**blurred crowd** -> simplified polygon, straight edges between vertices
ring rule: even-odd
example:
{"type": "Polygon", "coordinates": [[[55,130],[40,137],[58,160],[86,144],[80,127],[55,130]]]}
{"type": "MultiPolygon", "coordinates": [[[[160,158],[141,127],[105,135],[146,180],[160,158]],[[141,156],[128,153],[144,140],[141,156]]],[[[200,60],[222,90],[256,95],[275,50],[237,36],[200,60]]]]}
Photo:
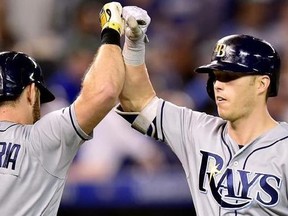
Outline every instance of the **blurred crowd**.
{"type": "MultiPolygon", "coordinates": [[[[229,34],[250,34],[268,41],[276,47],[282,59],[282,72],[278,97],[269,99],[269,108],[274,118],[280,121],[288,121],[288,92],[284,90],[288,82],[288,0],[142,0],[120,0],[121,5],[135,5],[147,10],[152,20],[147,33],[150,41],[147,45],[146,58],[147,67],[153,84],[159,96],[182,106],[209,113],[216,114],[214,102],[206,94],[206,75],[195,74],[193,71],[195,67],[209,62],[215,42],[220,38],[229,34]]],[[[100,28],[98,14],[103,5],[109,1],[102,0],[0,0],[0,49],[22,51],[32,56],[40,63],[49,87],[56,96],[56,100],[49,104],[43,105],[43,114],[68,105],[77,97],[81,86],[82,77],[86,71],[95,55],[100,44],[100,28]]],[[[164,146],[131,129],[129,125],[112,111],[107,116],[94,131],[94,138],[83,145],[72,166],[69,181],[111,181],[122,169],[140,169],[148,173],[153,173],[179,164],[173,154],[164,146]]]]}

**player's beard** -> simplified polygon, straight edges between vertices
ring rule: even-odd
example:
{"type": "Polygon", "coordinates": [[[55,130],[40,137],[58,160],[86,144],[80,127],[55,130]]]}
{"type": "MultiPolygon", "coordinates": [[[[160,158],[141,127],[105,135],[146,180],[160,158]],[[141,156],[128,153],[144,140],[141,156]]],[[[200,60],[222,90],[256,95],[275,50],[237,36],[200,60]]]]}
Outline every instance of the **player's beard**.
{"type": "Polygon", "coordinates": [[[33,106],[33,123],[37,122],[40,118],[41,114],[40,109],[40,102],[39,95],[39,91],[37,91],[37,93],[35,97],[36,97],[35,100],[35,102],[33,106]]]}

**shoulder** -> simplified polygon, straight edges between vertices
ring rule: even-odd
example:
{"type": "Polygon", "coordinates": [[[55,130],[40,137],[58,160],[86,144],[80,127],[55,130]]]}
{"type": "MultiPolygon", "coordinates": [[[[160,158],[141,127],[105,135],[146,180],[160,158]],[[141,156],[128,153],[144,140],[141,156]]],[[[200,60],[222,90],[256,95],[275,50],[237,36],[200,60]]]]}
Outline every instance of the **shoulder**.
{"type": "Polygon", "coordinates": [[[279,124],[282,129],[287,131],[288,133],[288,123],[286,122],[279,122],[279,124]]]}
{"type": "Polygon", "coordinates": [[[207,113],[194,110],[190,108],[178,106],[174,104],[164,100],[160,99],[158,105],[158,115],[160,114],[161,116],[161,111],[163,110],[173,116],[178,115],[186,121],[196,124],[200,126],[215,125],[221,125],[226,124],[226,121],[219,117],[207,113]]]}

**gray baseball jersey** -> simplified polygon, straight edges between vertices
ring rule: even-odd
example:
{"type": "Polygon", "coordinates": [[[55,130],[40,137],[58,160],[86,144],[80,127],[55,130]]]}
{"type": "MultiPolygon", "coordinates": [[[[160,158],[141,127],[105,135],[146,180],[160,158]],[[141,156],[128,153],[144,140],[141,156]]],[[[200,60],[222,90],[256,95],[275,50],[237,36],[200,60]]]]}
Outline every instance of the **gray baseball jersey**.
{"type": "MultiPolygon", "coordinates": [[[[240,149],[238,145],[231,139],[227,133],[227,122],[217,117],[198,112],[172,104],[161,99],[156,98],[138,115],[132,124],[133,127],[142,132],[152,136],[167,143],[180,160],[184,169],[196,211],[198,215],[228,215],[232,216],[247,215],[259,216],[268,215],[288,215],[288,183],[287,179],[288,169],[288,125],[285,123],[281,123],[276,127],[256,139],[248,145],[240,149]]],[[[118,108],[117,112],[128,120],[127,113],[121,112],[118,108]]],[[[129,118],[131,121],[131,112],[129,118]]]]}
{"type": "Polygon", "coordinates": [[[14,216],[57,215],[57,213],[64,187],[68,169],[80,145],[83,141],[92,138],[81,130],[76,120],[73,104],[66,108],[46,115],[33,125],[24,125],[7,122],[0,122],[0,177],[1,181],[0,194],[0,211],[1,216],[14,216]]]}

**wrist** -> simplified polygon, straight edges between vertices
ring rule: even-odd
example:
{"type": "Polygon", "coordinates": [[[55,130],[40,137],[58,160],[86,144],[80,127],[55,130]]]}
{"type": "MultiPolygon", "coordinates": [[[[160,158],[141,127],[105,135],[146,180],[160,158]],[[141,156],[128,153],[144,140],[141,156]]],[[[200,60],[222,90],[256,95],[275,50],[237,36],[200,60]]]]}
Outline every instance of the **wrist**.
{"type": "Polygon", "coordinates": [[[121,47],[120,39],[120,35],[117,30],[110,28],[106,28],[102,30],[101,35],[101,45],[106,44],[110,44],[119,45],[117,46],[121,47]]]}
{"type": "Polygon", "coordinates": [[[124,42],[123,52],[124,62],[127,64],[136,66],[139,65],[143,64],[145,61],[145,44],[144,39],[142,40],[133,41],[127,38],[125,38],[125,44],[124,42]]]}

